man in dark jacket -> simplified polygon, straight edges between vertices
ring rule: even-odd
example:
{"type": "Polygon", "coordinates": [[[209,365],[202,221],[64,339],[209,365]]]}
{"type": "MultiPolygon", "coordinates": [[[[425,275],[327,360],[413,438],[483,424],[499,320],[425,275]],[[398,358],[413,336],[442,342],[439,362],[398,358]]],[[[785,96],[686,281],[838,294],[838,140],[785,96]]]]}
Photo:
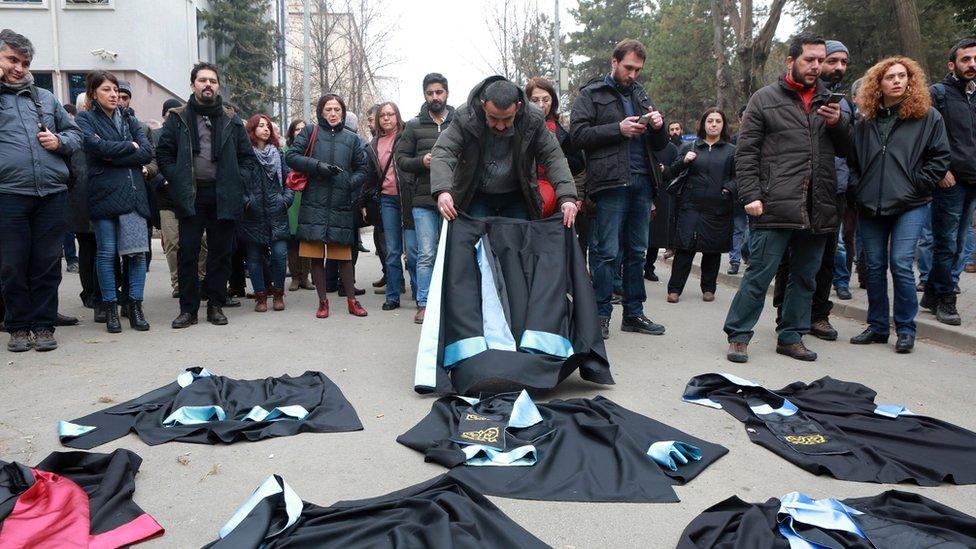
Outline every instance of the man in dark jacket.
{"type": "Polygon", "coordinates": [[[49,351],[58,347],[53,333],[57,322],[58,290],[61,279],[60,261],[66,225],[64,212],[69,171],[66,161],[81,145],[81,132],[52,93],[35,86],[29,68],[34,55],[34,47],[27,38],[8,29],[0,30],[0,266],[0,284],[5,305],[4,327],[11,335],[7,348],[14,353],[30,350],[49,351]]]}
{"type": "Polygon", "coordinates": [[[208,301],[207,320],[216,325],[228,324],[222,309],[226,299],[237,223],[244,212],[244,182],[256,165],[256,159],[242,122],[233,110],[224,105],[219,94],[219,72],[217,66],[207,63],[198,63],[191,71],[191,88],[193,93],[185,107],[171,109],[162,129],[156,152],[158,168],[166,181],[175,214],[179,221],[178,275],[180,294],[180,313],[172,324],[172,328],[184,328],[196,323],[201,297],[201,284],[197,276],[202,234],[207,233],[208,253],[203,292],[208,301]]]}
{"type": "MultiPolygon", "coordinates": [[[[835,233],[827,235],[819,269],[815,278],[816,287],[812,297],[810,328],[811,335],[824,340],[832,341],[837,339],[838,334],[829,321],[829,315],[833,305],[830,299],[831,289],[833,285],[840,219],[844,221],[847,201],[846,195],[850,170],[844,157],[835,157],[834,162],[837,175],[837,185],[838,229],[835,233]]],[[[843,43],[835,40],[826,40],[826,57],[820,78],[830,92],[839,92],[849,61],[849,51],[843,43]]],[[[789,251],[781,262],[775,278],[774,297],[774,305],[780,314],[789,278],[789,251]]],[[[848,121],[852,120],[852,111],[846,98],[839,102],[842,114],[848,121]]],[[[844,299],[851,299],[849,289],[838,287],[838,296],[844,299]]]]}
{"type": "Polygon", "coordinates": [[[727,358],[735,363],[748,361],[747,347],[762,311],[767,290],[786,251],[790,250],[789,284],[786,290],[780,321],[777,327],[778,338],[776,352],[800,360],[815,361],[817,354],[803,346],[802,335],[809,332],[811,301],[827,235],[834,233],[838,227],[837,180],[834,156],[846,154],[849,147],[849,121],[843,118],[838,104],[826,103],[830,93],[819,77],[827,53],[823,38],[802,32],[790,42],[786,76],[759,90],[750,98],[740,131],[736,154],[736,174],[740,201],[753,220],[749,246],[751,261],[729,310],[724,327],[730,345],[727,358]]]}
{"type": "Polygon", "coordinates": [[[950,50],[948,66],[950,72],[942,82],[931,87],[933,106],[940,110],[948,133],[951,152],[950,170],[935,190],[932,205],[933,260],[921,306],[934,312],[938,321],[951,325],[961,325],[961,318],[957,311],[955,289],[959,273],[953,271],[964,248],[967,232],[972,223],[976,199],[976,39],[970,38],[959,42],[950,50]]]}
{"type": "Polygon", "coordinates": [[[575,184],[565,156],[555,136],[547,127],[541,110],[527,105],[524,91],[502,76],[491,76],[472,89],[467,103],[456,111],[454,120],[438,139],[431,153],[431,196],[436,197],[440,214],[451,221],[457,217],[459,208],[478,218],[497,216],[525,219],[539,219],[542,215],[542,201],[538,185],[537,166],[541,166],[553,186],[565,225],[571,228],[577,212],[575,184]]]}
{"type": "Polygon", "coordinates": [[[651,206],[655,191],[661,187],[661,176],[654,155],[667,147],[669,139],[662,115],[651,104],[643,87],[637,81],[647,56],[644,46],[636,40],[626,39],[616,45],[611,60],[611,72],[587,83],[574,103],[571,115],[571,133],[574,144],[584,151],[587,159],[587,195],[596,205],[596,216],[590,228],[590,263],[603,337],[608,339],[616,259],[621,248],[624,252],[622,281],[623,331],[659,335],[665,332],[664,326],[652,322],[644,315],[643,304],[646,299],[643,275],[649,233],[651,206]]]}
{"type": "Polygon", "coordinates": [[[422,324],[425,316],[426,302],[436,254],[440,228],[440,218],[437,211],[437,204],[431,193],[431,151],[440,134],[452,123],[455,110],[446,104],[449,94],[447,78],[438,73],[430,73],[423,78],[423,91],[425,99],[418,116],[407,122],[395,152],[395,160],[405,178],[400,183],[400,193],[408,195],[401,197],[405,206],[408,201],[412,206],[411,216],[416,235],[417,247],[416,269],[417,279],[417,299],[418,309],[414,318],[415,323],[422,324]]]}

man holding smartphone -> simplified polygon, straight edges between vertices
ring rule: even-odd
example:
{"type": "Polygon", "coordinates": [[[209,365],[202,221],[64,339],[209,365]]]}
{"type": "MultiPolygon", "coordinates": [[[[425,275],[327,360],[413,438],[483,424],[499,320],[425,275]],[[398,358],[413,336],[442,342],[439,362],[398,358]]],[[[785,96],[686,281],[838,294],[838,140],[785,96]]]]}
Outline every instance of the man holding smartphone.
{"type": "Polygon", "coordinates": [[[662,114],[653,107],[642,85],[637,82],[647,56],[644,46],[638,40],[626,39],[617,44],[612,55],[610,73],[593,79],[584,86],[572,108],[571,131],[573,142],[585,152],[588,161],[586,177],[587,193],[596,205],[596,216],[590,231],[589,260],[604,340],[609,337],[615,258],[623,247],[623,310],[622,331],[659,335],[665,333],[665,327],[650,320],[644,315],[643,304],[646,299],[643,272],[648,242],[651,205],[662,178],[652,155],[667,148],[669,141],[662,114]]]}
{"type": "Polygon", "coordinates": [[[788,275],[790,280],[785,290],[781,317],[777,324],[777,352],[799,360],[812,361],[818,356],[803,345],[802,336],[810,331],[811,301],[826,239],[835,233],[838,226],[837,175],[833,157],[846,154],[849,148],[848,120],[842,116],[839,105],[827,101],[830,94],[820,77],[827,54],[825,40],[809,33],[802,33],[792,39],[786,61],[787,71],[782,78],[756,92],[750,99],[743,120],[736,149],[736,176],[740,200],[751,219],[750,263],[728,312],[724,328],[730,345],[726,357],[733,362],[746,362],[748,344],[754,334],[753,329],[762,312],[767,289],[784,255],[790,253],[788,275]]]}

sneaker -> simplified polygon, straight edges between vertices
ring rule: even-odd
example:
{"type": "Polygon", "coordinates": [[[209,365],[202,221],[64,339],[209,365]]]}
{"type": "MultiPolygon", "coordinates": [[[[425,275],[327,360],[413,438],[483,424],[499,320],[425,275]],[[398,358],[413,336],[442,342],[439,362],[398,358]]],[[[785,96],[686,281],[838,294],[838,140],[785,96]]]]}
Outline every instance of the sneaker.
{"type": "Polygon", "coordinates": [[[852,294],[849,289],[850,288],[844,287],[836,287],[835,292],[839,300],[852,300],[852,294]]]}
{"type": "Polygon", "coordinates": [[[729,361],[736,363],[746,363],[748,360],[748,344],[741,342],[731,342],[726,356],[729,361]]]}
{"type": "Polygon", "coordinates": [[[738,274],[740,270],[740,264],[735,262],[731,263],[730,264],[726,274],[730,275],[738,275],[738,274]]]}
{"type": "Polygon", "coordinates": [[[961,318],[956,307],[956,295],[951,295],[949,296],[945,296],[939,299],[935,314],[938,321],[945,324],[957,326],[961,324],[961,318]]]}
{"type": "Polygon", "coordinates": [[[423,324],[425,316],[425,312],[426,308],[425,306],[419,306],[417,311],[414,317],[414,324],[423,324]]]}
{"type": "Polygon", "coordinates": [[[678,303],[680,299],[680,294],[674,292],[670,292],[667,294],[666,301],[669,303],[678,303]]]}
{"type": "Polygon", "coordinates": [[[18,330],[11,333],[7,346],[8,351],[13,352],[23,352],[28,351],[33,348],[34,343],[28,330],[18,330]]]}
{"type": "Polygon", "coordinates": [[[34,331],[34,349],[39,352],[45,352],[57,349],[58,344],[54,337],[54,331],[50,328],[39,328],[34,331]]]}
{"type": "Polygon", "coordinates": [[[648,319],[645,315],[632,317],[624,317],[621,326],[621,331],[640,333],[650,335],[663,335],[665,332],[665,326],[657,324],[648,319]]]}
{"type": "Polygon", "coordinates": [[[777,342],[776,353],[788,356],[797,360],[806,361],[815,361],[817,358],[817,353],[806,348],[803,342],[801,341],[791,344],[785,344],[777,342]]]}
{"type": "Polygon", "coordinates": [[[828,319],[823,319],[811,323],[810,330],[810,334],[820,339],[828,341],[835,341],[838,337],[838,332],[830,323],[828,319]]]}
{"type": "Polygon", "coordinates": [[[382,306],[382,311],[388,311],[400,308],[400,303],[397,301],[385,301],[382,306]]]}
{"type": "Polygon", "coordinates": [[[715,299],[715,293],[711,291],[707,291],[703,292],[702,298],[704,302],[713,302],[715,299]]]}
{"type": "Polygon", "coordinates": [[[919,293],[924,292],[926,283],[924,282],[918,282],[916,286],[916,291],[919,293]]]}
{"type": "Polygon", "coordinates": [[[599,319],[601,330],[601,334],[603,339],[605,340],[609,339],[610,333],[609,329],[610,319],[606,317],[602,317],[599,319]]]}
{"type": "Polygon", "coordinates": [[[72,262],[74,263],[69,263],[66,268],[66,271],[70,273],[79,273],[79,264],[76,262],[72,262]]]}

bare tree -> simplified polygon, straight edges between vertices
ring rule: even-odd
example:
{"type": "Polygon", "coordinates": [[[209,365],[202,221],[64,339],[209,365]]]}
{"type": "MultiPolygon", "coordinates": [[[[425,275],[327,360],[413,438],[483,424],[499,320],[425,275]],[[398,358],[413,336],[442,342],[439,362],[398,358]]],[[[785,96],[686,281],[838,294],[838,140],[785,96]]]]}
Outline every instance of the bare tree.
{"type": "Polygon", "coordinates": [[[786,0],[772,0],[768,10],[768,17],[757,34],[755,34],[753,0],[740,0],[737,8],[735,0],[722,0],[725,14],[729,18],[736,40],[736,57],[741,70],[739,87],[744,98],[750,97],[753,92],[763,85],[765,64],[769,56],[773,38],[779,23],[786,0]]]}
{"type": "Polygon", "coordinates": [[[529,77],[542,76],[552,79],[554,68],[552,38],[554,31],[554,26],[549,14],[540,11],[537,0],[518,2],[511,0],[496,0],[493,10],[488,17],[490,25],[493,29],[491,35],[494,48],[494,59],[482,58],[490,71],[504,76],[521,86],[529,77]]]}
{"type": "Polygon", "coordinates": [[[730,85],[729,79],[726,70],[727,61],[725,41],[726,28],[725,23],[725,14],[721,5],[721,0],[711,0],[711,4],[710,8],[713,26],[713,54],[716,64],[716,105],[719,110],[726,111],[727,90],[730,85]]]}
{"type": "Polygon", "coordinates": [[[925,56],[922,41],[918,13],[918,8],[916,0],[893,0],[894,2],[898,20],[899,32],[901,38],[902,48],[906,55],[915,60],[921,65],[923,72],[927,73],[925,56]]]}

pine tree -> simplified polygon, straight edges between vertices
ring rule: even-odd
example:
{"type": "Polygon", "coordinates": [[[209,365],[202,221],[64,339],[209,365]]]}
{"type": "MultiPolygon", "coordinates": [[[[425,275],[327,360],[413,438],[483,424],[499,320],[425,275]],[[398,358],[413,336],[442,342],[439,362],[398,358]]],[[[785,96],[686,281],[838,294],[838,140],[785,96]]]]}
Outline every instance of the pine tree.
{"type": "Polygon", "coordinates": [[[653,4],[646,0],[580,0],[577,8],[571,12],[582,31],[570,33],[568,47],[570,59],[579,59],[570,66],[571,76],[571,95],[592,78],[609,73],[609,62],[615,45],[620,41],[627,38],[637,39],[646,45],[648,41],[653,4]]]}
{"type": "Polygon", "coordinates": [[[225,98],[233,102],[239,107],[242,118],[261,112],[267,113],[278,94],[277,88],[267,82],[266,75],[270,72],[276,57],[275,42],[276,32],[275,23],[267,18],[271,8],[269,0],[211,0],[209,11],[204,14],[206,25],[204,35],[214,39],[218,50],[217,63],[221,69],[221,85],[230,91],[230,95],[223,94],[225,98]]]}

